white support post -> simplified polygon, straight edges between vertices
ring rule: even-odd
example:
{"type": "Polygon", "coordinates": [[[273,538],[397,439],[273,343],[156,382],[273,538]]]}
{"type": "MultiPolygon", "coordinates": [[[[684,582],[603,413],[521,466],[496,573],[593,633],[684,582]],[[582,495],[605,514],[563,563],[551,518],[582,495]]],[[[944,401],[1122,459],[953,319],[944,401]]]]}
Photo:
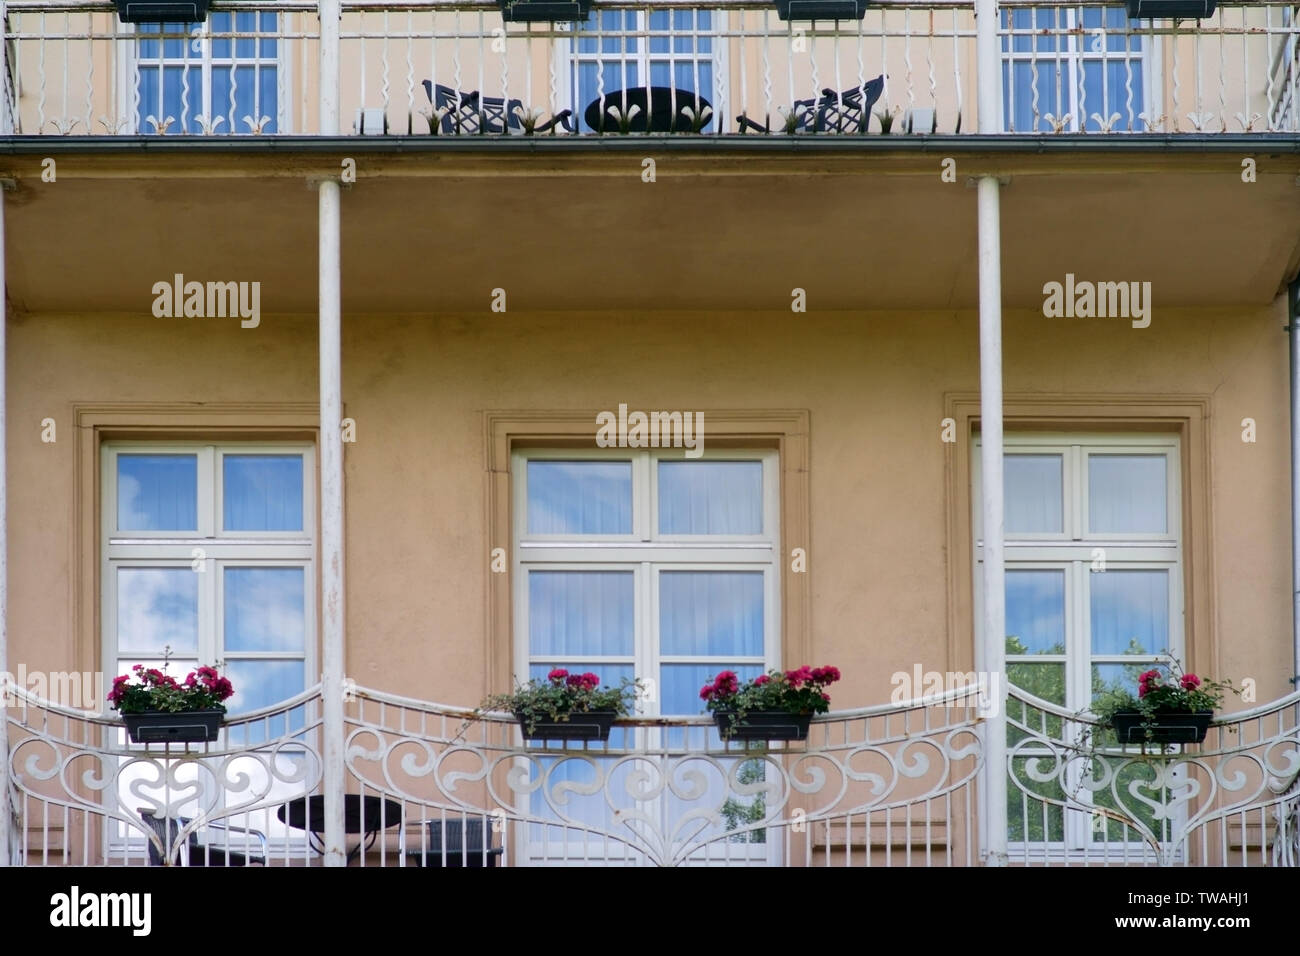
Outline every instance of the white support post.
{"type": "MultiPolygon", "coordinates": [[[[338,180],[322,180],[319,189],[319,371],[321,502],[320,542],[322,595],[323,782],[325,866],[345,866],[344,798],[345,782],[343,755],[344,728],[343,699],[345,647],[345,604],[343,543],[344,517],[341,374],[340,189],[338,180]]],[[[320,133],[325,137],[339,134],[339,52],[340,0],[320,0],[319,11],[321,24],[320,133]]]]}
{"type": "MultiPolygon", "coordinates": [[[[977,182],[980,357],[983,551],[981,644],[976,653],[985,676],[997,675],[996,690],[1001,694],[1007,686],[1005,662],[1005,604],[1001,268],[1000,245],[1000,184],[996,175],[984,175],[977,182]]],[[[981,813],[982,855],[985,865],[1002,866],[1007,863],[1007,714],[1004,700],[999,699],[983,726],[985,767],[981,813]]],[[[992,135],[1000,132],[1001,94],[1001,67],[998,43],[997,0],[976,0],[979,133],[992,135]]]]}
{"type": "Polygon", "coordinates": [[[12,843],[23,835],[12,833],[13,809],[10,802],[11,784],[9,770],[8,711],[7,681],[9,672],[7,637],[7,487],[6,436],[6,331],[7,321],[5,259],[4,192],[0,188],[0,866],[9,866],[12,843]]]}

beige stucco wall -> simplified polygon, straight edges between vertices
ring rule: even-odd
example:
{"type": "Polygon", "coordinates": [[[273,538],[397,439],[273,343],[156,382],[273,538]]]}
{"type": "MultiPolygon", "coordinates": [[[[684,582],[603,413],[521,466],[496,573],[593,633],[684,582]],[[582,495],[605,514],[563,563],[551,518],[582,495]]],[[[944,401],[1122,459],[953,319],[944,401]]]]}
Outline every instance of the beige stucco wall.
{"type": "MultiPolygon", "coordinates": [[[[485,495],[484,410],[499,409],[665,408],[670,409],[808,409],[811,417],[811,540],[784,543],[810,549],[813,664],[836,663],[846,674],[836,707],[888,701],[893,671],[970,665],[949,658],[948,549],[969,546],[946,538],[947,462],[939,431],[947,393],[978,390],[976,318],[966,314],[484,314],[344,318],[344,399],[358,439],[347,447],[348,674],[369,686],[448,703],[474,705],[483,691],[488,549],[485,495]]],[[[1145,331],[1112,320],[1050,319],[1028,313],[1006,316],[1007,393],[1209,395],[1213,490],[1214,634],[1224,674],[1257,679],[1260,702],[1282,695],[1290,665],[1286,342],[1280,305],[1268,309],[1159,311],[1145,331]],[[1257,421],[1258,443],[1242,444],[1240,421],[1257,421]]],[[[75,403],[314,402],[316,395],[314,318],[264,316],[259,329],[241,331],[237,321],[116,316],[18,315],[9,322],[10,665],[49,670],[95,670],[95,659],[76,659],[75,604],[76,442],[71,423],[75,403]],[[41,442],[41,419],[57,421],[58,441],[41,442]]],[[[956,621],[953,646],[969,649],[969,621],[956,621]]]]}

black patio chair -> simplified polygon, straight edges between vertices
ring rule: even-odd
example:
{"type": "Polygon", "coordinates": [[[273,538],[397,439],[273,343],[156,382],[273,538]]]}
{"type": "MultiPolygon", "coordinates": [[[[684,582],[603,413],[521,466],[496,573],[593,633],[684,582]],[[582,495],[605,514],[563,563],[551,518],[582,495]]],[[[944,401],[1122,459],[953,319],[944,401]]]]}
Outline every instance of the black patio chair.
{"type": "MultiPolygon", "coordinates": [[[[861,86],[840,92],[826,88],[819,99],[798,100],[792,105],[797,115],[795,133],[854,133],[865,132],[871,115],[871,110],[882,94],[885,79],[883,74],[861,86]]],[[[742,114],[736,118],[740,132],[751,130],[768,134],[772,131],[769,123],[760,124],[742,114]]]]}
{"type": "Polygon", "coordinates": [[[504,852],[504,847],[492,846],[490,819],[483,817],[471,817],[467,819],[453,818],[427,821],[428,840],[426,847],[406,851],[409,865],[431,867],[464,868],[496,867],[504,852]]]}
{"type": "MultiPolygon", "coordinates": [[[[253,837],[261,852],[247,852],[222,845],[200,843],[198,830],[191,833],[178,854],[179,864],[195,867],[236,867],[256,864],[265,866],[268,858],[267,837],[260,831],[233,826],[222,822],[208,822],[202,829],[242,834],[253,837]]],[[[192,822],[191,818],[158,816],[153,808],[138,808],[141,820],[157,835],[165,852],[169,852],[180,830],[192,822]]],[[[147,843],[149,866],[164,866],[163,857],[153,840],[147,843]]]]}
{"type": "MultiPolygon", "coordinates": [[[[484,97],[477,91],[465,92],[426,80],[422,83],[435,109],[447,111],[439,121],[442,134],[524,134],[524,127],[517,111],[523,109],[522,100],[512,99],[508,101],[500,97],[484,97]]],[[[570,132],[575,132],[571,119],[572,111],[567,109],[535,127],[534,133],[545,133],[559,125],[570,132]]]]}

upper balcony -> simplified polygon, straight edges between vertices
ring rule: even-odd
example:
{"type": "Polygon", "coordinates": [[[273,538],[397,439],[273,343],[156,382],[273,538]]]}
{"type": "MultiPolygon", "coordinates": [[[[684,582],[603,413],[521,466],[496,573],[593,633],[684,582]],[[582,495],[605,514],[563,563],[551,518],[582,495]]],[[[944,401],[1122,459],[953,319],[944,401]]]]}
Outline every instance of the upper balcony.
{"type": "MultiPolygon", "coordinates": [[[[773,5],[750,0],[658,0],[654,5],[600,0],[581,22],[504,22],[499,5],[468,0],[344,0],[337,71],[344,132],[402,137],[614,136],[647,132],[710,138],[804,136],[868,137],[976,132],[979,83],[1001,85],[999,130],[1010,135],[1202,136],[1300,133],[1300,112],[1295,107],[1300,70],[1300,6],[1279,0],[1222,3],[1204,20],[1134,20],[1121,2],[1066,6],[1037,0],[1005,0],[999,5],[999,75],[981,77],[976,62],[976,20],[973,0],[873,0],[861,20],[782,21],[773,5]]],[[[185,136],[212,139],[318,135],[323,88],[318,8],[313,1],[215,3],[205,24],[130,25],[119,21],[111,0],[10,0],[5,5],[0,133],[28,136],[185,136]]]]}

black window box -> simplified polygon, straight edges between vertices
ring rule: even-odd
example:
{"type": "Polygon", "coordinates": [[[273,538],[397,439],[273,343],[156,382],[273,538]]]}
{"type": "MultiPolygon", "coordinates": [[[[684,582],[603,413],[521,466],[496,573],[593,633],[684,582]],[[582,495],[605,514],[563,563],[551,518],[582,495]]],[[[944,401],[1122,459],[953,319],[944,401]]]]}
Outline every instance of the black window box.
{"type": "Polygon", "coordinates": [[[740,722],[733,725],[734,710],[719,710],[714,712],[715,722],[723,738],[735,740],[805,740],[808,735],[812,714],[794,714],[784,711],[748,711],[740,722]]]}
{"type": "Polygon", "coordinates": [[[1216,9],[1217,0],[1127,0],[1128,13],[1131,18],[1195,18],[1200,19],[1212,17],[1216,9]]]}
{"type": "Polygon", "coordinates": [[[585,21],[589,17],[593,0],[500,0],[503,22],[548,22],[585,21]]]}
{"type": "Polygon", "coordinates": [[[1214,712],[1208,710],[1195,712],[1183,711],[1158,711],[1152,716],[1151,737],[1147,736],[1147,727],[1143,725],[1144,715],[1139,711],[1119,711],[1112,716],[1112,725],[1120,744],[1169,743],[1202,743],[1206,737],[1214,712]]]}
{"type": "Polygon", "coordinates": [[[131,741],[137,743],[195,743],[216,741],[225,711],[216,709],[180,712],[148,711],[121,715],[131,741]]]}
{"type": "Polygon", "coordinates": [[[618,715],[615,711],[591,711],[571,713],[566,720],[548,721],[537,720],[530,732],[527,719],[520,714],[516,714],[525,740],[608,740],[612,726],[618,715]]]}
{"type": "Polygon", "coordinates": [[[161,23],[165,22],[178,23],[205,22],[208,14],[209,0],[115,0],[119,18],[125,23],[161,23]]]}
{"type": "Polygon", "coordinates": [[[862,20],[869,5],[868,0],[774,0],[778,18],[782,21],[801,21],[862,20]]]}

